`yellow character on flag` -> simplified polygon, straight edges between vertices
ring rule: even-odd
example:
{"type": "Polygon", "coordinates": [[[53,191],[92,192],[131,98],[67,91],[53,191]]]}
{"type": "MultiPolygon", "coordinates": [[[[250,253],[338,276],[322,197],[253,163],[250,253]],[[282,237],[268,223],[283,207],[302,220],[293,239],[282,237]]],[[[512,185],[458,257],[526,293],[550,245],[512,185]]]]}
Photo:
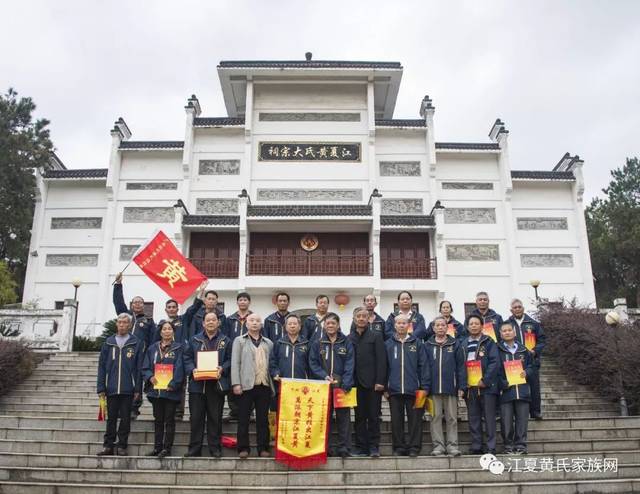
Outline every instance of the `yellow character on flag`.
{"type": "Polygon", "coordinates": [[[166,267],[162,273],[157,273],[157,276],[167,279],[170,286],[173,288],[175,283],[179,281],[185,282],[189,280],[186,276],[186,269],[178,261],[174,260],[162,260],[166,267]]]}

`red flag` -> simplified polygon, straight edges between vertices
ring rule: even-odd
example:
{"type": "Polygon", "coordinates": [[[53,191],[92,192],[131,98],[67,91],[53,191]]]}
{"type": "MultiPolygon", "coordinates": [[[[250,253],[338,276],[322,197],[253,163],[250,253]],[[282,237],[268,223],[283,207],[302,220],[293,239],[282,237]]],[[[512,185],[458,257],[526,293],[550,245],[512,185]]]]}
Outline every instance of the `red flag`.
{"type": "Polygon", "coordinates": [[[198,287],[207,278],[184,257],[164,233],[160,230],[136,255],[133,260],[148,277],[152,280],[172,298],[182,304],[198,287]]]}

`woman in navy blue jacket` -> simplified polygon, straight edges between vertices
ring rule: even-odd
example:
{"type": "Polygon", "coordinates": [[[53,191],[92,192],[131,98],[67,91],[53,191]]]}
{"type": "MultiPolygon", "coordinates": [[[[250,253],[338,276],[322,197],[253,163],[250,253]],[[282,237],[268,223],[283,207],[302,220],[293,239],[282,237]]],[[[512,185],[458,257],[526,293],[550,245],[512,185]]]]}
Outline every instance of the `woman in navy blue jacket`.
{"type": "Polygon", "coordinates": [[[174,341],[174,328],[170,321],[165,321],[160,328],[160,334],[161,340],[151,345],[146,351],[142,371],[143,381],[148,384],[147,396],[153,407],[154,423],[154,449],[147,455],[162,458],[171,454],[175,433],[175,413],[177,405],[181,400],[184,377],[183,356],[183,345],[179,342],[174,341]],[[173,366],[173,374],[166,390],[158,390],[154,388],[158,381],[155,375],[155,364],[168,364],[173,366]]]}
{"type": "MultiPolygon", "coordinates": [[[[458,321],[452,316],[453,310],[451,302],[447,300],[440,301],[439,310],[440,316],[443,317],[447,325],[447,333],[458,341],[462,341],[468,334],[463,324],[458,321]]],[[[434,327],[435,317],[434,321],[430,322],[427,328],[427,333],[425,337],[425,342],[435,334],[434,327]]]]}

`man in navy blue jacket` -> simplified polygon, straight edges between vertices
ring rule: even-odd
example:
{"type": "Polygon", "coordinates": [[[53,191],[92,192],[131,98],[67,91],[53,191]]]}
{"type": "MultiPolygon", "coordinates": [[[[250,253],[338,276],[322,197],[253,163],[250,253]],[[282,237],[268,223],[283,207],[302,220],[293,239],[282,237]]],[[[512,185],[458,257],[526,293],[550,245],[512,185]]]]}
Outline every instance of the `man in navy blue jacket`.
{"type": "Polygon", "coordinates": [[[423,342],[413,334],[408,334],[409,318],[404,314],[399,314],[394,317],[395,329],[395,334],[385,342],[388,366],[388,378],[386,396],[388,396],[391,415],[392,439],[393,456],[401,456],[408,455],[412,457],[418,456],[422,447],[422,416],[424,412],[424,407],[414,408],[417,390],[423,390],[429,395],[430,376],[423,342]],[[404,433],[405,414],[408,420],[408,440],[404,433]]]}
{"type": "Polygon", "coordinates": [[[478,454],[487,453],[496,454],[496,410],[499,392],[498,381],[498,374],[500,362],[497,346],[491,338],[483,333],[483,320],[481,316],[471,314],[467,319],[469,336],[462,343],[462,347],[465,354],[465,360],[468,367],[474,362],[480,361],[481,371],[481,378],[477,384],[471,381],[468,372],[466,400],[471,438],[470,454],[478,454]],[[485,450],[483,452],[483,433],[482,429],[483,417],[487,437],[485,450]]]}
{"type": "Polygon", "coordinates": [[[274,344],[285,336],[285,321],[289,313],[288,309],[290,302],[289,294],[285,292],[278,292],[275,296],[277,311],[266,317],[263,326],[263,335],[270,339],[274,344]]]}
{"type": "Polygon", "coordinates": [[[205,290],[203,299],[203,304],[195,313],[192,320],[187,339],[203,331],[204,329],[203,323],[204,317],[208,312],[215,312],[219,321],[221,329],[224,329],[226,325],[226,317],[222,311],[217,308],[219,298],[218,293],[214,290],[205,290]]]}
{"type": "MultiPolygon", "coordinates": [[[[334,313],[328,313],[325,318],[324,330],[320,339],[312,343],[309,364],[311,371],[316,379],[326,380],[330,382],[332,390],[330,416],[335,412],[337,433],[337,442],[331,449],[331,454],[346,457],[350,456],[351,439],[350,420],[350,408],[335,408],[333,402],[333,389],[337,387],[349,392],[354,384],[354,354],[352,344],[340,330],[340,320],[338,315],[334,313]]],[[[329,433],[332,437],[333,426],[330,420],[329,433]]]]}
{"type": "Polygon", "coordinates": [[[542,420],[540,375],[541,357],[546,341],[545,335],[541,324],[525,313],[522,301],[518,299],[514,299],[511,303],[511,311],[512,315],[508,320],[512,325],[515,331],[517,342],[526,347],[532,358],[532,373],[528,380],[531,393],[530,414],[531,418],[538,420],[542,420]]]}
{"type": "Polygon", "coordinates": [[[527,454],[527,433],[529,413],[530,391],[528,382],[510,385],[504,365],[509,361],[520,360],[522,369],[520,377],[528,381],[533,373],[532,358],[530,352],[516,340],[514,328],[510,322],[504,322],[501,327],[501,341],[498,345],[501,362],[499,376],[501,416],[501,428],[505,454],[527,454]]]}
{"type": "Polygon", "coordinates": [[[302,334],[310,343],[319,340],[322,335],[325,319],[328,313],[329,305],[329,296],[321,294],[317,296],[315,300],[316,306],[316,314],[307,317],[303,324],[302,334]]]}
{"type": "Polygon", "coordinates": [[[469,317],[473,316],[477,316],[481,318],[483,326],[483,334],[488,334],[496,344],[500,337],[499,331],[503,320],[500,314],[499,314],[489,307],[490,302],[488,293],[484,291],[476,293],[476,307],[466,318],[464,326],[468,329],[468,325],[469,317]]]}
{"type": "Polygon", "coordinates": [[[116,320],[117,333],[109,337],[102,346],[99,359],[97,381],[97,392],[100,397],[106,396],[107,402],[107,417],[106,432],[104,436],[103,450],[97,454],[101,456],[114,455],[114,449],[118,456],[127,456],[128,436],[130,431],[131,411],[133,400],[139,398],[141,393],[141,367],[144,356],[144,347],[142,342],[135,336],[130,333],[133,316],[127,313],[121,313],[116,320]],[[119,442],[115,444],[116,432],[119,442]],[[118,418],[120,422],[118,427],[118,418]]]}
{"type": "Polygon", "coordinates": [[[460,341],[447,333],[447,320],[441,316],[434,319],[433,324],[435,334],[425,343],[427,362],[429,366],[431,379],[430,386],[434,407],[434,415],[431,421],[431,436],[433,444],[432,456],[440,456],[447,454],[459,457],[461,453],[458,448],[457,414],[458,398],[463,398],[467,387],[466,378],[465,356],[460,341]],[[443,417],[446,422],[447,434],[446,443],[442,428],[442,421],[443,417]]]}

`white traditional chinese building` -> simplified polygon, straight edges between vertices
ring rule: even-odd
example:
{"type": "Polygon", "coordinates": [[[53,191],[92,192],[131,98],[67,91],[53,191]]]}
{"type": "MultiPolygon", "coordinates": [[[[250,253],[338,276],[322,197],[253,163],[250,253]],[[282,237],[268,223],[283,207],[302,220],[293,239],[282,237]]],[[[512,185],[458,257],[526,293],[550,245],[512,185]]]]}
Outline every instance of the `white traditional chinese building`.
{"type": "MultiPolygon", "coordinates": [[[[235,294],[243,289],[253,294],[253,309],[265,315],[273,311],[272,295],[283,288],[292,294],[292,309],[313,309],[315,294],[326,293],[333,300],[337,294],[347,294],[351,300],[341,312],[349,322],[351,309],[371,290],[380,297],[379,312],[385,316],[392,310],[397,291],[408,288],[427,319],[435,315],[439,300],[451,299],[459,319],[479,289],[490,292],[492,307],[505,314],[512,296],[532,300],[531,279],[541,279],[540,296],[574,298],[591,305],[595,300],[583,209],[582,160],[567,153],[551,171],[512,171],[506,125],[498,119],[490,129],[488,142],[435,142],[435,109],[429,96],[416,104],[420,119],[393,119],[403,68],[396,62],[311,61],[223,61],[218,70],[228,117],[204,117],[197,97],[187,99],[184,140],[168,141],[131,140],[132,132],[121,117],[111,131],[112,147],[107,168],[68,170],[55,158],[54,169],[37,174],[38,193],[24,296],[24,301],[37,299],[41,308],[50,308],[73,295],[72,278],[80,278],[78,333],[99,333],[98,325],[114,316],[110,282],[155,229],[162,229],[211,280],[209,286],[219,291],[227,313],[235,311],[235,294]]],[[[141,295],[153,305],[154,316],[160,319],[167,296],[131,264],[125,275],[125,296],[141,295]]]]}

